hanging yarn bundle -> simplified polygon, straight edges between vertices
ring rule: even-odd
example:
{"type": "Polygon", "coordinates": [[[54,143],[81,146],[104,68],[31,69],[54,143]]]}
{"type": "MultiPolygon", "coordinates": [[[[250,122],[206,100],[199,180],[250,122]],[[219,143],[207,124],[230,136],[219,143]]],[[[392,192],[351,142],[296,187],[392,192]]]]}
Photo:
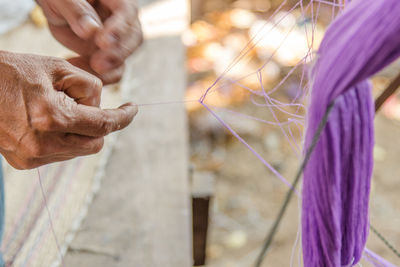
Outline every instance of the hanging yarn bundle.
{"type": "Polygon", "coordinates": [[[352,266],[358,263],[362,256],[369,231],[368,207],[373,161],[372,154],[374,142],[373,125],[374,111],[370,84],[366,79],[392,62],[400,55],[400,0],[355,0],[346,6],[345,10],[329,28],[318,52],[318,59],[312,73],[312,88],[307,120],[307,127],[305,141],[305,148],[309,147],[328,106],[334,102],[334,107],[330,113],[328,122],[322,133],[318,142],[304,171],[302,199],[302,238],[304,267],[327,267],[352,266]]]}

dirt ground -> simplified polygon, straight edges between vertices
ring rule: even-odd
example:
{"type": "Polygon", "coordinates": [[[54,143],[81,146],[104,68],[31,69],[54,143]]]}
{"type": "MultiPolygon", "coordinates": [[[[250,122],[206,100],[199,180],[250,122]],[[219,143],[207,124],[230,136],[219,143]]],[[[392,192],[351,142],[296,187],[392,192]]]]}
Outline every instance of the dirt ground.
{"type": "MultiPolygon", "coordinates": [[[[209,113],[195,107],[189,107],[191,134],[191,160],[196,172],[210,172],[216,176],[215,195],[212,202],[211,217],[207,254],[208,258],[206,267],[240,267],[253,266],[266,235],[275,218],[288,188],[258,160],[249,150],[218,123],[209,113]]],[[[209,54],[217,55],[237,44],[243,44],[252,26],[236,25],[233,17],[240,11],[243,17],[265,18],[273,11],[277,1],[238,1],[199,1],[193,15],[192,34],[197,35],[197,43],[190,43],[188,50],[189,87],[188,92],[199,90],[218,75],[218,64],[209,58],[209,54]],[[219,51],[213,54],[212,49],[219,51]]],[[[394,98],[377,117],[375,122],[376,136],[376,146],[374,152],[375,165],[370,203],[370,221],[388,240],[395,248],[400,249],[400,199],[399,166],[400,146],[397,140],[400,136],[400,122],[398,114],[398,99],[394,98]]],[[[227,108],[268,121],[274,121],[274,117],[268,109],[254,105],[242,89],[228,95],[216,95],[210,101],[219,113],[269,163],[291,182],[299,165],[299,151],[295,144],[296,154],[278,127],[265,124],[245,117],[233,119],[223,111],[227,108]]],[[[300,266],[300,243],[298,234],[300,218],[299,207],[300,203],[297,198],[292,201],[272,246],[262,266],[300,266]]],[[[371,232],[367,247],[395,264],[400,265],[400,259],[371,232]]],[[[301,80],[300,72],[295,74],[282,87],[275,96],[283,102],[290,101],[292,94],[291,87],[301,80]]],[[[374,95],[378,94],[388,83],[399,67],[392,67],[391,70],[374,78],[374,95]]],[[[268,82],[271,87],[285,76],[291,68],[277,59],[274,62],[279,74],[268,82]]],[[[297,145],[301,146],[301,128],[294,127],[292,135],[297,145]]],[[[322,20],[318,25],[322,32],[325,25],[322,20]]],[[[283,114],[277,114],[280,120],[288,119],[283,114]]],[[[362,266],[370,266],[364,261],[362,266]]],[[[304,114],[303,109],[298,114],[304,114]]],[[[256,60],[262,61],[260,57],[256,60]]]]}

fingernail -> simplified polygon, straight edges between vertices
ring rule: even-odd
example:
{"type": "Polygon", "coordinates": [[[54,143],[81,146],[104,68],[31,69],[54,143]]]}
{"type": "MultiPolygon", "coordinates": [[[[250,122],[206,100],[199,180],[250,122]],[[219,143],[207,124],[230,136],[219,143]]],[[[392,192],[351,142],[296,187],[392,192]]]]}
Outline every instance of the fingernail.
{"type": "Polygon", "coordinates": [[[84,16],[79,20],[79,24],[82,30],[82,31],[86,36],[91,34],[100,27],[100,24],[93,18],[87,15],[85,16],[84,16]]]}
{"type": "Polygon", "coordinates": [[[121,106],[121,108],[128,109],[128,112],[132,112],[134,116],[138,113],[138,105],[135,103],[129,102],[121,106]]]}

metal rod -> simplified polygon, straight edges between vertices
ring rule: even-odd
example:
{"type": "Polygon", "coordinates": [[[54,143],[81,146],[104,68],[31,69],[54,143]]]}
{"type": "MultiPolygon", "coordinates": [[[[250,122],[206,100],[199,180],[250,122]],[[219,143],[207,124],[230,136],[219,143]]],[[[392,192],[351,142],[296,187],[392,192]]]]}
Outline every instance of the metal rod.
{"type": "Polygon", "coordinates": [[[396,92],[400,86],[400,73],[389,85],[381,94],[376,100],[375,103],[375,111],[378,112],[386,100],[396,92]]]}

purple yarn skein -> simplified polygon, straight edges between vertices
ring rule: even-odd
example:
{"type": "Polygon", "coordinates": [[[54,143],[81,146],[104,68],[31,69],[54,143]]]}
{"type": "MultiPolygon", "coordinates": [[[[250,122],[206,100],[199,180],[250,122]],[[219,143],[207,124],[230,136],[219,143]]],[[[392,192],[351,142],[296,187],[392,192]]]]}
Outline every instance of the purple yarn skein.
{"type": "Polygon", "coordinates": [[[352,266],[360,262],[369,231],[368,208],[370,188],[370,181],[372,173],[374,136],[373,129],[374,107],[371,94],[371,87],[367,79],[400,56],[400,0],[353,0],[329,28],[318,51],[318,59],[311,75],[313,83],[307,118],[307,126],[305,138],[305,148],[308,148],[328,105],[335,99],[335,105],[329,116],[328,122],[304,171],[302,199],[302,238],[304,267],[331,267],[352,266]]]}

